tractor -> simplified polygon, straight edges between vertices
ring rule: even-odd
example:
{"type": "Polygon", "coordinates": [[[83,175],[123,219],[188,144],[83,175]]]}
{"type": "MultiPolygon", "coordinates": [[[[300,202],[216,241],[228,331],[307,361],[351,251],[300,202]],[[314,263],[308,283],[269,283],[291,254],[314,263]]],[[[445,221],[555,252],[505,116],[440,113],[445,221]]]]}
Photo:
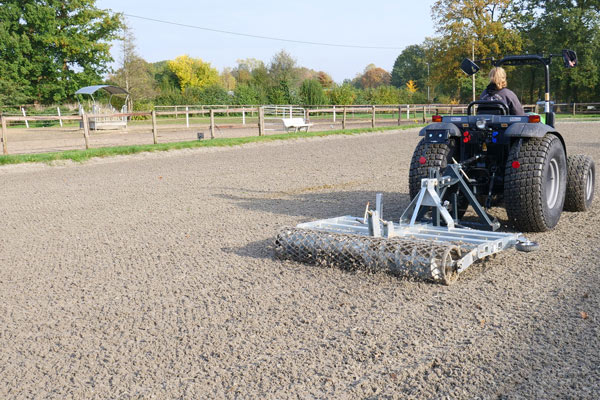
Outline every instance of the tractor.
{"type": "MultiPolygon", "coordinates": [[[[467,116],[432,116],[432,123],[423,128],[418,135],[423,137],[414,151],[410,165],[409,178],[409,191],[412,199],[420,192],[422,179],[430,176],[432,169],[442,172],[452,163],[460,164],[464,178],[478,202],[488,208],[501,205],[505,207],[509,222],[515,230],[527,232],[540,232],[550,230],[556,226],[563,211],[586,211],[591,207],[594,195],[595,167],[593,159],[584,155],[568,155],[565,140],[555,127],[555,117],[550,100],[550,66],[552,58],[560,55],[515,55],[496,60],[490,59],[476,61],[490,61],[494,67],[507,66],[540,65],[544,68],[545,84],[544,115],[532,114],[522,116],[510,115],[506,104],[496,100],[479,100],[471,102],[467,108],[467,116]]],[[[477,202],[473,202],[455,186],[445,192],[442,200],[446,202],[455,220],[460,220],[470,204],[477,209],[477,202]]],[[[570,50],[563,50],[561,56],[567,69],[577,66],[577,54],[570,50]]],[[[463,59],[461,70],[470,76],[478,72],[480,68],[473,60],[463,59]]],[[[495,230],[498,225],[488,224],[483,229],[495,230]]]]}

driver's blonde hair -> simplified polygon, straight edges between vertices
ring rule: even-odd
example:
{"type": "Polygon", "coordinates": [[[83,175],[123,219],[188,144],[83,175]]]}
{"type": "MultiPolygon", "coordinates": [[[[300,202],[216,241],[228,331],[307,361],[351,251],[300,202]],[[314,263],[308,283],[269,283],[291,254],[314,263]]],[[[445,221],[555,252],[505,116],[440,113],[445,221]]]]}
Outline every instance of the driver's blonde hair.
{"type": "Polygon", "coordinates": [[[500,89],[507,87],[506,72],[502,67],[495,67],[490,70],[489,76],[490,82],[495,84],[499,90],[500,89]]]}

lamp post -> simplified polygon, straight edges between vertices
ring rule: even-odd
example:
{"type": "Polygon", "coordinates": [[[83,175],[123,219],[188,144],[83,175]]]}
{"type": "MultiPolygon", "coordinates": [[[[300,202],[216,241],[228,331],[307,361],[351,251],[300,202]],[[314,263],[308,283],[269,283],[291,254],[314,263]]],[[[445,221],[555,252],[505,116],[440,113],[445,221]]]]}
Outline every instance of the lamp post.
{"type": "MultiPolygon", "coordinates": [[[[476,99],[476,87],[475,74],[473,74],[472,77],[472,91],[473,101],[477,100],[476,99]]],[[[472,58],[473,62],[475,60],[474,45],[475,41],[473,39],[472,46],[472,58]]]]}
{"type": "Polygon", "coordinates": [[[430,73],[430,63],[426,63],[427,65],[427,102],[430,103],[430,77],[429,79],[430,73]]]}

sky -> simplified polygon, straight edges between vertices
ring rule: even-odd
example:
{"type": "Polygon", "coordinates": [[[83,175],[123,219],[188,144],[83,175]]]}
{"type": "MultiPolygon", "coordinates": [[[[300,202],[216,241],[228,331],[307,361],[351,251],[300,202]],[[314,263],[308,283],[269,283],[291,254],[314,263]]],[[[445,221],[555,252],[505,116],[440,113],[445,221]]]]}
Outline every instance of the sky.
{"type": "MultiPolygon", "coordinates": [[[[238,59],[255,58],[268,63],[275,53],[283,49],[290,53],[301,66],[329,73],[337,83],[353,77],[371,63],[390,71],[397,56],[408,45],[422,43],[425,37],[435,35],[430,11],[434,0],[409,1],[372,1],[364,0],[326,1],[306,0],[302,1],[232,0],[225,1],[161,0],[96,0],[97,7],[127,14],[213,29],[295,40],[359,46],[390,47],[395,49],[362,49],[312,45],[244,37],[171,25],[126,16],[127,23],[135,35],[138,54],[149,62],[171,59],[184,54],[209,62],[220,71],[225,67],[235,67],[238,59]]],[[[119,47],[116,43],[112,49],[113,58],[119,60],[119,47]]]]}

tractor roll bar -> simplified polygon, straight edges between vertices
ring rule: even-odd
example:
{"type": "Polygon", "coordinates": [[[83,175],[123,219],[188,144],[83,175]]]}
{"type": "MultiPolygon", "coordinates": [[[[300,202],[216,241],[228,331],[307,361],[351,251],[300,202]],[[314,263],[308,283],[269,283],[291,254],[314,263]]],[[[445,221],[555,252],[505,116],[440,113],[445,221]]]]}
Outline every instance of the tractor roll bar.
{"type": "Polygon", "coordinates": [[[550,103],[550,74],[549,67],[553,56],[552,53],[549,57],[545,57],[538,55],[522,55],[508,56],[496,61],[492,61],[493,65],[497,67],[504,65],[512,65],[516,66],[521,65],[529,65],[540,64],[544,66],[545,80],[545,87],[544,110],[546,117],[546,123],[554,128],[554,116],[551,110],[550,103]]]}

